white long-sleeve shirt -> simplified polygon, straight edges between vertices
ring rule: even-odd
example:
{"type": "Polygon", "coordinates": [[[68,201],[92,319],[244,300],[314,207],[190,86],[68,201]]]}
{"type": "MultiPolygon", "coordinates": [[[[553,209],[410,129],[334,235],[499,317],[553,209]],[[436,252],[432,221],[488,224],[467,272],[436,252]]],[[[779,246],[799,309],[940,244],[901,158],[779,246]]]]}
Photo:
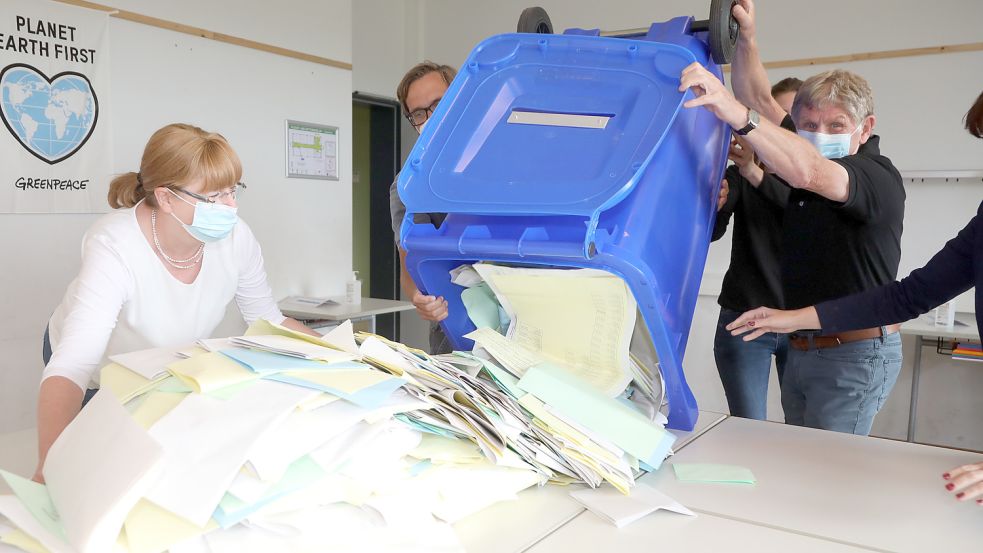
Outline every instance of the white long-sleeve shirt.
{"type": "Polygon", "coordinates": [[[42,377],[62,376],[85,388],[98,386],[98,370],[107,363],[110,355],[155,347],[178,347],[188,345],[200,338],[208,338],[224,317],[228,304],[234,298],[247,324],[261,317],[278,324],[284,320],[268,284],[260,246],[248,226],[240,219],[229,238],[205,244],[201,270],[193,283],[182,283],[169,273],[139,228],[135,207],[111,212],[95,222],[83,238],[81,271],[69,286],[62,301],[49,320],[49,335],[53,352],[42,377]]]}

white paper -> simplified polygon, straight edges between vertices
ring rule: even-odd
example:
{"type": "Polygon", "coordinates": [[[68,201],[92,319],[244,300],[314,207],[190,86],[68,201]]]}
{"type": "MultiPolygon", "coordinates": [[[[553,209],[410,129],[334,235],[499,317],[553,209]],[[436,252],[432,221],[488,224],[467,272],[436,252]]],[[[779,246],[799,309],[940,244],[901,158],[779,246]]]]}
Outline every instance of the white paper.
{"type": "Polygon", "coordinates": [[[113,394],[102,390],[89,402],[66,428],[50,448],[42,471],[53,503],[59,511],[67,539],[79,551],[109,551],[116,541],[125,519],[130,510],[159,477],[163,459],[163,448],[132,419],[113,394]]]}
{"type": "Polygon", "coordinates": [[[247,458],[249,463],[261,480],[275,482],[279,480],[294,461],[324,444],[333,438],[343,433],[363,419],[371,411],[343,400],[334,402],[311,411],[295,411],[265,434],[251,447],[247,458]]]}
{"type": "Polygon", "coordinates": [[[450,271],[451,279],[451,283],[467,288],[473,287],[483,282],[482,278],[471,264],[463,264],[450,271]]]}
{"type": "Polygon", "coordinates": [[[174,348],[155,348],[132,352],[109,356],[110,360],[150,380],[154,380],[167,372],[166,365],[181,360],[181,356],[177,354],[174,348]]]}
{"type": "Polygon", "coordinates": [[[217,352],[226,349],[234,348],[238,347],[232,343],[230,338],[213,338],[209,339],[199,339],[196,344],[210,352],[217,352]]]}
{"type": "Polygon", "coordinates": [[[660,509],[690,516],[697,516],[693,512],[681,504],[650,486],[643,483],[638,483],[629,496],[624,495],[611,486],[604,486],[594,489],[579,490],[570,492],[571,497],[582,504],[592,512],[620,528],[660,509]]]}
{"type": "Polygon", "coordinates": [[[361,354],[366,357],[370,357],[384,363],[395,366],[405,371],[412,373],[414,368],[404,357],[377,338],[371,337],[367,337],[363,342],[359,350],[361,354]]]}
{"type": "Polygon", "coordinates": [[[351,320],[347,320],[342,323],[323,335],[322,340],[348,353],[358,355],[359,353],[358,346],[354,338],[354,332],[351,320]]]}
{"type": "Polygon", "coordinates": [[[281,421],[301,402],[320,392],[276,382],[260,380],[229,400],[221,400],[198,394],[191,394],[151,428],[150,433],[164,446],[165,462],[163,478],[147,494],[147,499],[199,526],[205,525],[244,462],[251,447],[269,429],[281,421]]]}
{"type": "Polygon", "coordinates": [[[350,361],[357,357],[353,354],[344,352],[297,339],[279,335],[251,335],[231,338],[231,342],[235,345],[258,349],[275,353],[308,359],[325,361],[329,363],[333,362],[350,361]]]}
{"type": "Polygon", "coordinates": [[[27,509],[15,495],[0,495],[0,514],[6,517],[14,525],[24,532],[38,541],[53,553],[73,553],[72,547],[47,530],[27,509]]]}

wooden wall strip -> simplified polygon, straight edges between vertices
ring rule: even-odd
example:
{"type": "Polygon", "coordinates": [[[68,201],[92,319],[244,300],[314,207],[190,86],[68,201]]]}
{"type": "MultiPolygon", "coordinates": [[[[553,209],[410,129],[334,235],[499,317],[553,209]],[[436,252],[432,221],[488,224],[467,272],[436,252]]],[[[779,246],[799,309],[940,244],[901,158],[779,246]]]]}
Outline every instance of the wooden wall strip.
{"type": "Polygon", "coordinates": [[[352,64],[255,41],[170,21],[123,10],[85,0],[53,0],[60,3],[107,12],[112,17],[168,30],[269,53],[347,70],[352,70],[352,64]]]}
{"type": "MultiPolygon", "coordinates": [[[[869,52],[814,58],[808,58],[767,62],[763,64],[766,69],[823,65],[831,65],[861,61],[944,54],[960,52],[983,51],[983,41],[974,43],[969,43],[916,48],[869,52]]],[[[725,66],[725,71],[729,71],[731,66],[725,66]]]]}

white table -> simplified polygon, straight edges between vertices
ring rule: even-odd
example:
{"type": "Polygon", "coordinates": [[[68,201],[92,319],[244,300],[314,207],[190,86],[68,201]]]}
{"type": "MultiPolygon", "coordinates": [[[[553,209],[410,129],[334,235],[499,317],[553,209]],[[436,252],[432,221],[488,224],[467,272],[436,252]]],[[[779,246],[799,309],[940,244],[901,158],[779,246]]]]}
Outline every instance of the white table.
{"type": "Polygon", "coordinates": [[[763,553],[768,552],[793,553],[850,553],[869,552],[869,549],[856,547],[761,525],[752,524],[703,513],[694,518],[663,511],[658,511],[620,529],[589,512],[584,512],[527,550],[530,553],[663,552],[671,553],[694,552],[763,553]]]}
{"type": "Polygon", "coordinates": [[[935,345],[935,342],[924,338],[938,338],[960,340],[978,340],[980,336],[975,316],[971,313],[957,313],[955,319],[956,323],[951,326],[938,326],[934,324],[934,319],[930,313],[902,324],[900,334],[914,336],[915,342],[909,415],[907,441],[912,442],[915,435],[917,403],[921,368],[922,352],[924,345],[935,345]]]}
{"type": "MultiPolygon", "coordinates": [[[[843,545],[891,552],[978,551],[983,543],[983,510],[977,504],[957,502],[945,488],[941,474],[959,465],[983,461],[983,455],[943,448],[731,417],[712,428],[671,459],[663,469],[642,479],[700,514],[773,529],[843,545]],[[758,479],[755,485],[681,483],[675,478],[671,463],[723,463],[749,467],[758,479]]],[[[611,540],[618,530],[609,525],[611,540]]]]}
{"type": "Polygon", "coordinates": [[[278,302],[278,306],[284,315],[303,321],[329,321],[335,323],[339,323],[350,319],[354,322],[358,320],[365,320],[369,322],[369,332],[376,333],[376,316],[415,309],[412,303],[403,301],[373,298],[362,298],[361,304],[349,304],[338,298],[333,298],[338,304],[321,307],[296,302],[292,295],[278,302]]]}
{"type": "MultiPolygon", "coordinates": [[[[469,553],[495,553],[525,550],[585,511],[584,507],[569,496],[569,492],[585,486],[564,486],[548,485],[542,488],[527,489],[519,493],[516,501],[500,502],[455,524],[455,530],[469,553]]],[[[673,431],[678,437],[673,449],[678,452],[726,418],[723,414],[700,411],[694,431],[688,432],[673,431]]]]}

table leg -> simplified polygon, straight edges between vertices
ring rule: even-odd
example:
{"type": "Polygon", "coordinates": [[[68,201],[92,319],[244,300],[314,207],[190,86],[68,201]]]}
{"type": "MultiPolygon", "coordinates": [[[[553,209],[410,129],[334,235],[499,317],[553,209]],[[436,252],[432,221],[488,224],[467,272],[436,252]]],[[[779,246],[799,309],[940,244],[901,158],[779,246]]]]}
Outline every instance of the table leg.
{"type": "Polygon", "coordinates": [[[920,335],[915,335],[915,356],[913,360],[912,373],[911,394],[909,414],[907,438],[907,442],[913,442],[914,438],[916,420],[917,400],[920,376],[920,371],[923,343],[923,337],[920,335]]]}

